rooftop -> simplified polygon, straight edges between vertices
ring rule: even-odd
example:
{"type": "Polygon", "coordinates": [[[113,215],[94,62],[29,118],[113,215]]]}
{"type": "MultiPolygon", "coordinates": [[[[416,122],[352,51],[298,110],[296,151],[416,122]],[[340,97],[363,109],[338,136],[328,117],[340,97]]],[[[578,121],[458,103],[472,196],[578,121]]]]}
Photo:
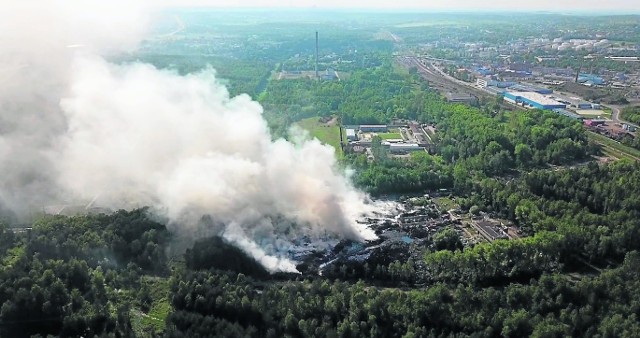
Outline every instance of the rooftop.
{"type": "Polygon", "coordinates": [[[516,84],[510,87],[510,88],[514,90],[525,92],[535,92],[541,90],[546,90],[546,88],[541,88],[533,86],[522,84],[516,84]]]}
{"type": "Polygon", "coordinates": [[[535,92],[510,92],[510,94],[514,96],[523,98],[528,100],[533,101],[542,105],[560,105],[561,103],[546,96],[535,92]]]}
{"type": "Polygon", "coordinates": [[[578,119],[582,119],[583,118],[582,116],[578,114],[565,109],[559,108],[555,108],[557,109],[553,109],[553,111],[561,115],[563,115],[572,118],[578,119]]]}
{"type": "Polygon", "coordinates": [[[382,144],[387,144],[391,147],[398,147],[415,148],[419,148],[421,147],[417,144],[413,143],[393,143],[387,142],[382,144]]]}

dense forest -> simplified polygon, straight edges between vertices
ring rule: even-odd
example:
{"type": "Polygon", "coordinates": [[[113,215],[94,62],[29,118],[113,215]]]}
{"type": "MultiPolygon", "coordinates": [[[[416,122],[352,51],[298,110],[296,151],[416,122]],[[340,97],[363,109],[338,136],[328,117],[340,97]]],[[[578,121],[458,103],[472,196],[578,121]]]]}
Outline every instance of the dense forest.
{"type": "Polygon", "coordinates": [[[636,124],[640,124],[640,106],[633,106],[631,107],[627,107],[622,110],[622,116],[621,116],[623,119],[636,124]]]}
{"type": "Polygon", "coordinates": [[[122,337],[133,335],[130,312],[133,307],[145,308],[146,296],[141,284],[144,275],[162,276],[169,273],[165,251],[169,236],[165,226],[150,219],[144,208],[130,212],[119,211],[111,215],[79,216],[75,217],[53,216],[44,218],[33,224],[31,229],[15,233],[4,225],[0,226],[0,337],[20,337],[38,334],[43,336],[54,335],[69,337],[115,334],[122,337]]]}

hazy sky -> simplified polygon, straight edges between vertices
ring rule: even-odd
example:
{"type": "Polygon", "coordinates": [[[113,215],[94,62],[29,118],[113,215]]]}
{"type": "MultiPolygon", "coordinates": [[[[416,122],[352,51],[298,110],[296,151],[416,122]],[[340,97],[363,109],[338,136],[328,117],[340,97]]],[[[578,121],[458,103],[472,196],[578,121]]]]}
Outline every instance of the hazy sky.
{"type": "Polygon", "coordinates": [[[596,11],[601,10],[625,12],[640,12],[640,5],[637,0],[537,0],[533,1],[499,0],[425,0],[421,1],[411,0],[352,0],[348,1],[342,0],[160,0],[165,4],[175,6],[203,6],[226,7],[292,7],[345,8],[394,9],[419,9],[448,10],[452,11],[476,9],[487,10],[516,10],[520,11],[533,10],[556,11],[596,11]]]}

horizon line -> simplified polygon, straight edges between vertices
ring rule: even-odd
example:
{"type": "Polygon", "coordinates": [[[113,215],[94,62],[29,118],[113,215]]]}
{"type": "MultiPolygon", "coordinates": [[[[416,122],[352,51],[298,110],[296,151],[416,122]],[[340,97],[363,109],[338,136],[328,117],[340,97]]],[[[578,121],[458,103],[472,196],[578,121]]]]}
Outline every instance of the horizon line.
{"type": "Polygon", "coordinates": [[[395,14],[498,14],[538,14],[561,15],[584,15],[589,14],[589,16],[640,16],[640,9],[633,11],[612,8],[608,9],[555,10],[541,9],[533,9],[493,8],[489,9],[485,8],[460,8],[456,9],[442,8],[410,7],[395,8],[377,7],[368,8],[356,7],[328,7],[306,6],[284,6],[262,7],[238,6],[195,5],[194,5],[169,5],[160,7],[163,9],[205,9],[227,11],[319,11],[336,12],[365,13],[363,12],[384,14],[391,12],[395,14]]]}

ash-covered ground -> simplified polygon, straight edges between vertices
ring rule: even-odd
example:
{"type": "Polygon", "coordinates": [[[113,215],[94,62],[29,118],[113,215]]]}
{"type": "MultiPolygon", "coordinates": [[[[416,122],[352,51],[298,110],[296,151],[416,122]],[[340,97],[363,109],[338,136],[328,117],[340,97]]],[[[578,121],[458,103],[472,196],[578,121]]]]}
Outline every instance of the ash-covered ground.
{"type": "MultiPolygon", "coordinates": [[[[289,251],[292,259],[298,262],[297,269],[303,274],[321,275],[330,277],[351,278],[377,278],[388,274],[389,266],[397,261],[401,263],[408,262],[412,266],[404,268],[418,270],[423,268],[423,259],[424,253],[432,244],[432,236],[439,230],[453,223],[447,210],[442,210],[426,195],[422,197],[409,198],[392,203],[392,207],[376,213],[373,217],[368,217],[357,222],[366,224],[376,233],[378,239],[363,243],[349,240],[328,240],[322,247],[318,247],[311,243],[302,243],[289,251]]],[[[411,282],[420,283],[419,279],[411,282]]]]}

